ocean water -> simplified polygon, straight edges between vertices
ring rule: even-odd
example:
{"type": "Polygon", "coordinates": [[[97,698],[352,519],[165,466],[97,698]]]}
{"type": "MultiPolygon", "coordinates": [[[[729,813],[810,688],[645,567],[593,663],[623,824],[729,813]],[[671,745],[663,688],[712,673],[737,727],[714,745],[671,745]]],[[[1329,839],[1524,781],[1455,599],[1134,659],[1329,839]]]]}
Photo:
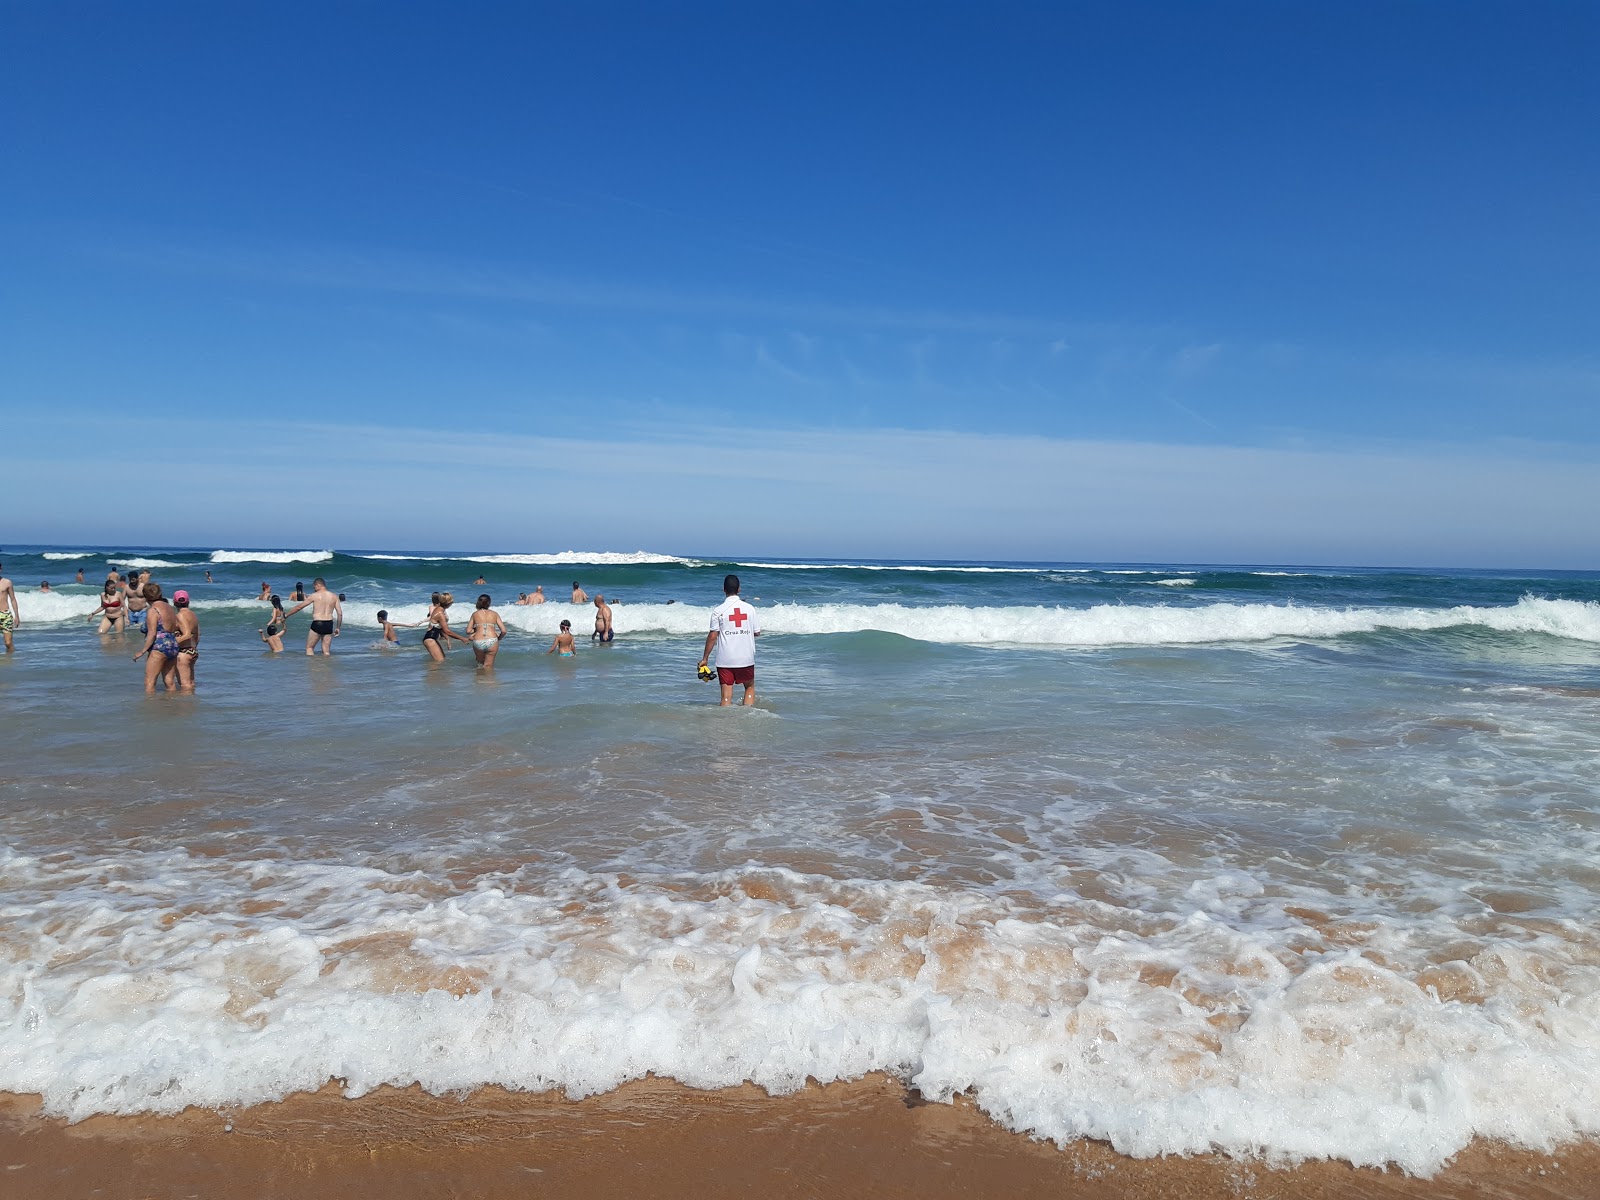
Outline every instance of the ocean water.
{"type": "Polygon", "coordinates": [[[354,1095],[388,1082],[450,1092],[488,1083],[589,1095],[651,1072],[706,1089],[751,1080],[776,1092],[883,1069],[936,1100],[964,1092],[1001,1123],[1048,1139],[1102,1138],[1135,1156],[1200,1151],[1344,1159],[1429,1174],[1475,1136],[1546,1149],[1600,1128],[1600,574],[1179,565],[718,561],[644,552],[488,555],[36,547],[3,555],[24,607],[16,654],[0,662],[0,1090],[43,1093],[50,1111],[75,1117],[255,1103],[338,1080],[354,1095]],[[100,638],[85,621],[108,563],[149,563],[163,585],[190,589],[205,631],[197,696],[143,696],[133,636],[100,638]],[[692,670],[726,570],[763,611],[756,709],[720,711],[692,670]],[[409,630],[399,651],[379,646],[375,611],[417,621],[435,589],[454,590],[460,624],[485,589],[512,630],[491,677],[460,650],[432,666],[409,630]],[[305,658],[303,612],[276,657],[259,643],[261,580],[281,592],[319,572],[349,600],[333,658],[305,658]],[[616,644],[590,648],[591,611],[561,603],[573,578],[615,600],[616,644]],[[580,635],[576,662],[543,655],[562,616],[580,635]],[[556,602],[531,609],[506,604],[538,582],[556,602]]]}

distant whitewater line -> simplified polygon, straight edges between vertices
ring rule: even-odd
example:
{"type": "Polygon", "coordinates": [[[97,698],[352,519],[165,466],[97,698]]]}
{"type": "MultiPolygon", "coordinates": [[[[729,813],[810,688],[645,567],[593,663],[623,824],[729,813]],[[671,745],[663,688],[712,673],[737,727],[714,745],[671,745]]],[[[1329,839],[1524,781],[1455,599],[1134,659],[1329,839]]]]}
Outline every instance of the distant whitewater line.
{"type": "MultiPolygon", "coordinates": [[[[1329,638],[1388,630],[1425,632],[1472,626],[1505,633],[1533,633],[1600,644],[1600,602],[1525,597],[1509,607],[1456,606],[1451,608],[1377,607],[1332,608],[1296,605],[1223,603],[1191,607],[1122,604],[1075,608],[1036,606],[935,606],[827,604],[760,605],[764,629],[771,634],[821,635],[879,631],[929,643],[1079,647],[1255,642],[1281,638],[1329,638]]],[[[688,604],[618,603],[613,610],[618,633],[704,636],[707,608],[688,604]]],[[[508,628],[553,636],[561,619],[578,615],[579,632],[583,632],[592,610],[555,601],[541,606],[497,606],[508,628]]],[[[99,604],[97,594],[21,593],[24,620],[45,623],[81,620],[99,604]]],[[[398,622],[420,621],[426,617],[427,603],[398,598],[391,601],[346,601],[346,625],[372,626],[381,607],[398,622]]],[[[197,611],[258,607],[258,600],[239,598],[195,601],[197,611]]],[[[463,622],[469,610],[459,604],[454,612],[463,622]]]]}
{"type": "Polygon", "coordinates": [[[697,560],[647,551],[622,552],[570,550],[552,553],[418,556],[394,554],[365,554],[354,556],[371,561],[465,562],[503,565],[683,565],[696,566],[707,565],[697,560]]]}
{"type": "Polygon", "coordinates": [[[334,557],[333,550],[265,551],[247,551],[217,550],[211,553],[209,561],[215,564],[267,563],[274,564],[300,563],[315,564],[331,561],[334,557]]]}
{"type": "MultiPolygon", "coordinates": [[[[1600,642],[1600,602],[1526,598],[1506,607],[1455,606],[1447,609],[1366,607],[1341,609],[1288,605],[1222,603],[1193,608],[1158,605],[1100,605],[1084,609],[1034,606],[998,607],[817,604],[760,605],[764,630],[771,634],[821,635],[877,631],[931,643],[1079,647],[1255,642],[1283,638],[1329,638],[1388,630],[1426,632],[1473,626],[1505,633],[1536,633],[1588,642],[1600,642]]],[[[707,610],[702,606],[618,603],[613,610],[617,632],[691,637],[704,635],[707,610]]],[[[573,617],[573,605],[552,603],[540,606],[501,605],[498,609],[509,628],[553,636],[561,619],[573,617]]],[[[392,620],[415,621],[426,618],[426,603],[388,604],[392,620]]],[[[348,623],[374,623],[379,604],[346,603],[348,623]]],[[[578,608],[580,634],[590,611],[578,608]]]]}

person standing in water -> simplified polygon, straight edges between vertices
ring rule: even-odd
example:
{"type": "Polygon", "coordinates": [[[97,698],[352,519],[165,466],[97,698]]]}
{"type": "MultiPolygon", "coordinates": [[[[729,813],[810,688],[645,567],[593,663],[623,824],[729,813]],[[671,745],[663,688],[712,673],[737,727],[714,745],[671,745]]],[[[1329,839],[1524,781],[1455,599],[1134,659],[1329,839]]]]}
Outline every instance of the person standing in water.
{"type": "Polygon", "coordinates": [[[307,638],[305,654],[309,656],[315,655],[319,642],[323,656],[331,656],[331,641],[341,632],[343,617],[342,604],[337,595],[329,591],[323,578],[319,577],[313,580],[313,590],[311,596],[302,600],[295,608],[288,610],[286,617],[291,617],[306,607],[311,607],[313,616],[307,638]]]}
{"type": "Polygon", "coordinates": [[[449,640],[465,641],[469,640],[453,631],[448,625],[448,609],[453,605],[453,594],[448,592],[434,592],[431,597],[431,604],[427,618],[427,628],[423,636],[423,644],[434,662],[443,662],[449,640]]]}
{"type": "Polygon", "coordinates": [[[591,636],[591,640],[606,643],[613,641],[614,637],[611,607],[606,603],[603,594],[597,593],[593,600],[596,610],[594,631],[591,636]]]}
{"type": "Polygon", "coordinates": [[[715,648],[716,654],[721,706],[731,706],[734,685],[743,685],[743,706],[752,706],[755,701],[754,681],[755,641],[761,631],[759,619],[750,605],[740,598],[740,578],[731,574],[724,579],[724,601],[713,612],[700,666],[707,666],[715,648]]]}
{"type": "Polygon", "coordinates": [[[200,627],[196,616],[190,606],[190,598],[187,591],[180,589],[173,594],[176,611],[178,652],[176,660],[179,690],[193,692],[195,687],[195,673],[199,655],[200,627]]]}
{"type": "Polygon", "coordinates": [[[589,597],[581,588],[578,581],[573,581],[572,588],[571,604],[585,604],[589,602],[589,597]]]}
{"type": "Polygon", "coordinates": [[[115,581],[107,580],[103,587],[102,598],[99,607],[91,613],[89,619],[93,620],[97,615],[101,618],[97,633],[104,635],[115,629],[118,633],[126,630],[126,611],[121,588],[115,581]]]}
{"type": "Polygon", "coordinates": [[[0,637],[3,637],[5,653],[9,654],[13,652],[13,630],[20,626],[20,611],[13,583],[3,575],[3,565],[0,565],[0,637]]]}
{"type": "Polygon", "coordinates": [[[542,585],[537,585],[532,593],[528,598],[529,605],[538,605],[546,603],[547,599],[542,590],[542,585]]]}
{"type": "Polygon", "coordinates": [[[142,571],[135,577],[131,571],[123,587],[124,597],[130,626],[142,633],[147,632],[146,611],[148,602],[144,599],[143,590],[150,582],[149,571],[142,571]]]}
{"type": "Polygon", "coordinates": [[[145,643],[140,652],[133,657],[135,662],[148,656],[145,672],[145,693],[155,693],[158,678],[163,679],[169,692],[177,690],[178,682],[176,661],[179,650],[176,631],[178,622],[176,611],[163,599],[162,590],[158,584],[151,582],[144,586],[142,598],[145,604],[147,630],[145,643]]]}
{"type": "Polygon", "coordinates": [[[571,630],[571,621],[563,619],[560,623],[560,629],[546,653],[557,653],[559,657],[575,657],[575,645],[571,630]]]}
{"type": "Polygon", "coordinates": [[[492,670],[500,639],[506,635],[506,629],[501,618],[491,607],[491,597],[487,594],[482,594],[477,598],[475,611],[469,619],[466,628],[466,635],[481,669],[492,670]]]}
{"type": "Polygon", "coordinates": [[[283,609],[280,597],[275,594],[267,596],[272,608],[268,626],[257,631],[261,639],[275,654],[284,650],[282,636],[286,629],[287,617],[283,609]]]}
{"type": "Polygon", "coordinates": [[[76,583],[81,584],[85,582],[84,572],[82,568],[79,568],[76,573],[75,580],[76,583]]]}

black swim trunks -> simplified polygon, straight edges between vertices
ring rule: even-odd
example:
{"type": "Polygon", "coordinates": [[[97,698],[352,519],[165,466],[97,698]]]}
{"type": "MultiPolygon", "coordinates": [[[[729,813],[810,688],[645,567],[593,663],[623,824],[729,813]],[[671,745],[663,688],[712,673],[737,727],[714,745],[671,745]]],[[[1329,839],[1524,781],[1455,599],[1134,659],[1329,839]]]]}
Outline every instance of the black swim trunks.
{"type": "Polygon", "coordinates": [[[331,636],[334,632],[334,622],[331,620],[312,620],[310,627],[312,633],[318,636],[331,636]]]}

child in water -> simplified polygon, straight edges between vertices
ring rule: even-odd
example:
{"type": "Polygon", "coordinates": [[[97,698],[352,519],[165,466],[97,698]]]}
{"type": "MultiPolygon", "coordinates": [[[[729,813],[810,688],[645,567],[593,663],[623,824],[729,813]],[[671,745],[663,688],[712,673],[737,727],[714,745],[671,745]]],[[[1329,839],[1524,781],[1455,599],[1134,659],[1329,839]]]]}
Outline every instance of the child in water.
{"type": "Polygon", "coordinates": [[[380,610],[377,614],[377,621],[383,631],[382,647],[387,648],[391,645],[398,646],[400,641],[394,631],[398,628],[415,628],[418,623],[402,623],[390,622],[387,610],[380,610]]]}
{"type": "Polygon", "coordinates": [[[272,608],[268,626],[257,630],[261,641],[268,645],[272,652],[279,653],[284,649],[282,635],[285,630],[287,620],[280,597],[272,593],[268,598],[272,608]]]}
{"type": "Polygon", "coordinates": [[[575,657],[575,644],[571,632],[571,620],[561,620],[560,625],[560,631],[556,636],[546,654],[559,652],[559,657],[575,657]]]}

